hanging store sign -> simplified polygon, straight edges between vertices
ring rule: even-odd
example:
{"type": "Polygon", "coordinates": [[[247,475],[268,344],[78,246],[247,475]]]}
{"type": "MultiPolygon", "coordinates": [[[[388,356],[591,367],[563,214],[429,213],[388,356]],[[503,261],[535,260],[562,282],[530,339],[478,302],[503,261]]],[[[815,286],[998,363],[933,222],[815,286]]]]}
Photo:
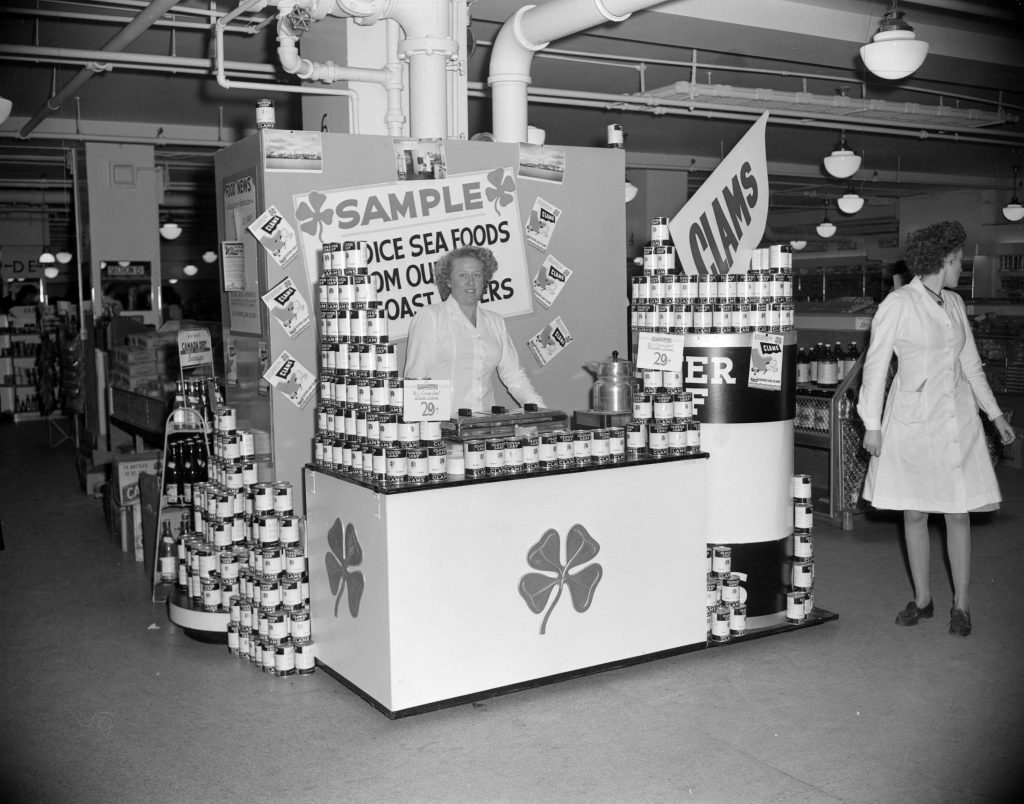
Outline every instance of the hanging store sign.
{"type": "Polygon", "coordinates": [[[686,274],[715,274],[744,273],[749,269],[751,252],[758,246],[765,230],[769,200],[765,137],[768,115],[766,111],[669,223],[669,230],[686,274]]]}
{"type": "Polygon", "coordinates": [[[505,317],[532,312],[532,296],[526,261],[514,170],[501,167],[488,172],[461,174],[444,178],[294,195],[293,202],[300,243],[311,287],[317,287],[324,243],[362,241],[367,245],[368,267],[376,294],[387,315],[391,339],[406,337],[412,316],[424,306],[441,301],[432,273],[436,259],[448,251],[462,246],[483,246],[492,250],[499,266],[481,300],[489,309],[505,317]]]}

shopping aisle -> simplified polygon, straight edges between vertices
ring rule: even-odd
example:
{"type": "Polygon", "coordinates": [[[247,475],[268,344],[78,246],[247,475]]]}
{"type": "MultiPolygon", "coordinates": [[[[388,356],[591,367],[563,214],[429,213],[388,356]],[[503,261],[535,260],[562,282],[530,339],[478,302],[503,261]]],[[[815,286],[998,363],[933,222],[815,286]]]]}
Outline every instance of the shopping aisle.
{"type": "Polygon", "coordinates": [[[627,668],[391,722],[324,673],[279,679],[229,655],[225,647],[193,641],[168,623],[163,607],[152,603],[142,568],[124,558],[108,536],[100,502],[79,490],[71,444],[50,448],[45,422],[0,426],[0,506],[6,550],[0,552],[0,607],[4,648],[0,652],[0,793],[5,801],[105,802],[180,801],[438,801],[955,802],[1017,800],[1021,784],[1024,642],[1024,552],[1024,471],[999,467],[1005,509],[975,520],[973,636],[961,640],[946,634],[950,598],[937,537],[933,541],[937,617],[910,629],[895,627],[892,619],[911,596],[894,518],[858,518],[853,533],[816,526],[817,605],[838,613],[840,619],[813,628],[627,668]]]}

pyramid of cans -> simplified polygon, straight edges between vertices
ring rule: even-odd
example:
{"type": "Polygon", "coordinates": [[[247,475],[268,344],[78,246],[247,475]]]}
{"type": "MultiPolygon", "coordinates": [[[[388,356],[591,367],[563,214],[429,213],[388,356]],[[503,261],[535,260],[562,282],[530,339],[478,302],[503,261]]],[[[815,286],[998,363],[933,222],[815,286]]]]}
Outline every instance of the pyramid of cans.
{"type": "Polygon", "coordinates": [[[319,397],[313,462],[320,468],[346,473],[381,484],[422,483],[447,479],[447,449],[442,437],[440,420],[404,422],[404,379],[399,376],[395,345],[390,343],[387,317],[367,265],[366,244],[361,241],[324,243],[318,287],[321,355],[319,371],[319,397]]]}
{"type": "Polygon", "coordinates": [[[228,649],[233,654],[256,664],[261,670],[279,675],[310,674],[315,670],[315,652],[310,623],[307,561],[298,518],[294,515],[292,486],[289,482],[257,483],[253,433],[235,431],[235,410],[221,407],[216,413],[208,481],[195,484],[190,507],[183,518],[178,544],[178,588],[190,596],[193,606],[205,612],[229,612],[228,649]]]}
{"type": "Polygon", "coordinates": [[[651,243],[643,249],[643,273],[631,279],[630,326],[636,332],[683,333],[729,333],[759,331],[776,332],[792,330],[794,325],[792,251],[788,245],[773,245],[752,251],[748,272],[742,273],[714,274],[686,274],[679,270],[675,248],[670,239],[667,217],[657,217],[652,220],[651,243]]]}

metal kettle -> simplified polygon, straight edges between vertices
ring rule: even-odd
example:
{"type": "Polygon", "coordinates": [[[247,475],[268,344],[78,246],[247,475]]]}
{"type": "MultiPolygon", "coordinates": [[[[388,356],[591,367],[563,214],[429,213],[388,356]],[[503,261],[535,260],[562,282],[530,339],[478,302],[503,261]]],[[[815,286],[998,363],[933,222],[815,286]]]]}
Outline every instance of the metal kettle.
{"type": "Polygon", "coordinates": [[[613,351],[611,358],[600,362],[590,362],[584,365],[587,370],[594,374],[596,378],[591,390],[592,410],[599,412],[632,412],[634,388],[636,384],[633,361],[618,358],[618,351],[613,351]]]}

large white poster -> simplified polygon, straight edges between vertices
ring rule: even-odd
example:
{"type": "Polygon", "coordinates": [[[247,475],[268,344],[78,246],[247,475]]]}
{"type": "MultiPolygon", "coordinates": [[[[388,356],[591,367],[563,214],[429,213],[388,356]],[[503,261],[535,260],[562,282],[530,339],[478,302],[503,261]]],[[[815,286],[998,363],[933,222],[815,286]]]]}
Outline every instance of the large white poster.
{"type": "Polygon", "coordinates": [[[391,340],[406,337],[411,319],[420,308],[441,301],[433,280],[433,266],[439,256],[460,246],[484,246],[493,250],[499,266],[481,301],[503,317],[532,312],[532,298],[519,213],[515,175],[512,168],[500,168],[487,172],[461,174],[444,178],[294,195],[295,219],[299,229],[300,249],[313,288],[318,282],[323,242],[365,241],[369,250],[369,268],[377,293],[387,315],[391,340]]]}
{"type": "Polygon", "coordinates": [[[669,229],[681,263],[687,274],[722,274],[747,272],[751,253],[760,243],[766,225],[769,197],[765,141],[765,132],[768,116],[766,111],[670,222],[669,229]]]}

